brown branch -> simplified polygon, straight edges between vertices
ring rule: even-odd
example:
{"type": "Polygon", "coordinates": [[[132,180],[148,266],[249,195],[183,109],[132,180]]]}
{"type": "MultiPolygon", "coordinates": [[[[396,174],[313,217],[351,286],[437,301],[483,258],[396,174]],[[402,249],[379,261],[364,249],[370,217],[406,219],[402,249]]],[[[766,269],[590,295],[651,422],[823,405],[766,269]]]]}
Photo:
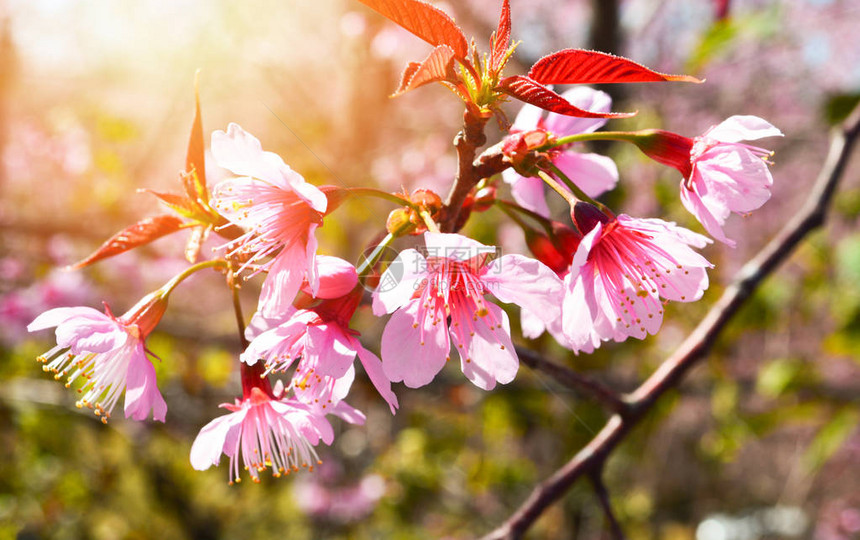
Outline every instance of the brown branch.
{"type": "Polygon", "coordinates": [[[612,509],[608,492],[602,479],[602,470],[596,470],[589,475],[591,482],[607,521],[613,540],[626,540],[626,537],[612,509]]]}
{"type": "Polygon", "coordinates": [[[625,416],[630,412],[631,407],[619,394],[600,382],[561,365],[544,359],[541,355],[527,348],[516,346],[516,352],[521,362],[533,369],[541,371],[551,376],[553,380],[573,390],[587,394],[595,398],[615,413],[625,416]]]}
{"type": "Polygon", "coordinates": [[[443,218],[440,227],[443,232],[456,232],[457,220],[464,201],[469,193],[481,179],[476,173],[476,168],[473,163],[478,148],[486,143],[484,128],[488,119],[477,117],[467,110],[464,114],[464,121],[463,130],[458,133],[454,140],[458,155],[458,169],[456,177],[445,203],[442,214],[443,218]]]}
{"type": "Polygon", "coordinates": [[[580,477],[600,470],[605,460],[631,430],[651,409],[659,398],[667,391],[678,386],[687,371],[706,356],[719,334],[764,278],[775,270],[810,232],[824,223],[827,211],[836,188],[843,174],[853,146],[860,134],[860,106],[840,128],[834,132],[829,152],[806,204],[769,244],[739,271],[734,281],[697,327],[670,358],[665,361],[629,398],[632,409],[628,416],[614,415],[597,435],[567,463],[547,479],[537,485],[528,498],[500,527],[485,536],[485,540],[521,538],[524,533],[547,508],[563,496],[580,477]]]}

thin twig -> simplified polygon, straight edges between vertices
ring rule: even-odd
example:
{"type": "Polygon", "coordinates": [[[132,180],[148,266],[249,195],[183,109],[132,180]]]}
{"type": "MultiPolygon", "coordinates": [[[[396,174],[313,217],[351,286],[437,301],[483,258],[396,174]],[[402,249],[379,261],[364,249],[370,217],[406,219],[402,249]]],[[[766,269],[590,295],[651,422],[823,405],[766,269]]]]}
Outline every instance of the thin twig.
{"type": "Polygon", "coordinates": [[[626,540],[626,537],[613,511],[611,504],[610,497],[602,478],[602,466],[600,469],[592,471],[589,477],[604,514],[608,523],[613,540],[626,540]]]}
{"type": "Polygon", "coordinates": [[[547,360],[534,351],[524,347],[516,346],[516,352],[522,362],[533,369],[541,371],[549,375],[557,382],[576,391],[590,395],[602,403],[613,412],[625,416],[630,410],[629,404],[621,398],[619,394],[600,382],[590,378],[566,367],[547,360]]]}
{"type": "Polygon", "coordinates": [[[687,371],[706,356],[717,337],[762,280],[775,270],[810,232],[823,224],[834,192],[843,174],[853,146],[860,135],[860,106],[833,135],[829,152],[806,204],[769,244],[739,271],[733,283],[673,355],[662,364],[629,398],[632,409],[628,416],[614,415],[597,435],[567,463],[547,479],[537,485],[528,498],[502,525],[484,537],[485,540],[520,538],[546,509],[564,495],[571,486],[582,476],[598,469],[629,432],[651,409],[659,398],[667,391],[678,386],[687,371]]]}

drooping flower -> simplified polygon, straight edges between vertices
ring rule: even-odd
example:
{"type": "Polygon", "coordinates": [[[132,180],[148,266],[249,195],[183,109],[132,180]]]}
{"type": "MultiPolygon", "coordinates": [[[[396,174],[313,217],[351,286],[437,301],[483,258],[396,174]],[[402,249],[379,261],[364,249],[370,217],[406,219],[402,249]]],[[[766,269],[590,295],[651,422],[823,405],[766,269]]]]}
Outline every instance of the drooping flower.
{"type": "Polygon", "coordinates": [[[736,243],[725,236],[722,227],[730,213],[746,214],[761,207],[771,197],[772,176],[767,165],[767,158],[773,154],[769,150],[739,142],[774,136],[782,136],[780,130],[761,118],[753,116],[732,116],[718,125],[712,127],[701,136],[695,138],[690,156],[691,175],[682,181],[680,191],[682,203],[700,222],[711,236],[733,247],[736,243]]]}
{"type": "Polygon", "coordinates": [[[232,222],[249,230],[237,240],[233,253],[249,254],[249,258],[242,268],[254,267],[252,275],[264,270],[268,272],[260,298],[260,310],[267,314],[277,314],[288,308],[303,281],[307,280],[312,291],[316,292],[318,281],[315,255],[317,244],[314,233],[321,224],[328,205],[325,194],[318,188],[306,182],[277,155],[263,150],[259,141],[236,124],[230,123],[227,132],[215,131],[212,136],[212,154],[217,164],[239,176],[219,183],[213,190],[213,207],[232,222]]]}
{"type": "Polygon", "coordinates": [[[252,387],[244,398],[231,404],[222,404],[230,413],[214,419],[204,426],[193,443],[190,455],[191,464],[197,470],[204,470],[213,465],[218,465],[222,453],[230,458],[229,471],[230,483],[241,481],[240,465],[249,472],[251,479],[259,483],[259,473],[270,466],[275,477],[305,468],[311,469],[320,462],[314,447],[321,440],[327,444],[333,442],[333,430],[325,417],[306,404],[294,399],[281,399],[259,387],[252,387]]]}
{"type": "Polygon", "coordinates": [[[125,392],[124,416],[139,420],[147,419],[151,410],[153,419],[164,422],[167,406],[158,389],[154,367],[146,355],[144,340],[157,324],[166,309],[166,298],[154,293],[145,297],[124,315],[117,319],[106,306],[106,314],[88,307],[66,307],[51,309],[40,315],[27,327],[30,332],[56,327],[57,346],[38,358],[45,371],[53,372],[58,380],[65,377],[67,388],[78,378],[84,378],[84,383],[78,390],[82,395],[76,406],[92,408],[105,424],[121,395],[125,392]]]}
{"type": "Polygon", "coordinates": [[[609,218],[590,205],[579,203],[576,208],[576,222],[581,231],[589,231],[579,244],[564,281],[563,330],[574,351],[590,352],[606,340],[624,341],[628,336],[642,339],[648,334],[655,334],[662,324],[663,304],[661,299],[686,302],[698,300],[708,285],[707,268],[713,266],[691,247],[704,247],[710,240],[703,236],[659,219],[635,219],[625,215],[609,218]]]}
{"type": "Polygon", "coordinates": [[[357,356],[375,387],[394,413],[399,403],[391,388],[390,381],[383,372],[381,360],[360,343],[357,332],[349,328],[349,322],[362,298],[362,289],[356,286],[357,275],[354,267],[341,259],[330,257],[321,265],[320,289],[329,292],[343,291],[342,296],[322,300],[301,309],[292,308],[277,318],[266,318],[258,312],[253,319],[246,336],[253,340],[241,356],[242,361],[251,366],[262,360],[267,372],[284,372],[298,363],[294,380],[324,378],[340,379],[352,369],[354,360],[357,356]],[[352,285],[348,290],[344,284],[352,285]]]}
{"type": "Polygon", "coordinates": [[[538,261],[514,254],[490,260],[496,249],[459,235],[428,232],[424,234],[427,257],[412,248],[402,251],[382,277],[380,287],[374,292],[373,309],[375,314],[393,313],[383,332],[381,345],[383,371],[392,382],[403,381],[408,387],[419,387],[430,383],[449,358],[451,339],[458,353],[464,375],[478,387],[489,390],[499,383],[505,384],[513,380],[518,369],[518,358],[511,342],[508,317],[500,307],[484,298],[488,292],[503,302],[512,302],[549,318],[560,316],[558,301],[561,293],[561,281],[550,269],[538,261]]]}
{"type": "MultiPolygon", "coordinates": [[[[574,145],[566,145],[549,151],[549,157],[553,163],[557,167],[590,197],[595,197],[615,187],[618,180],[618,169],[611,158],[599,154],[577,152],[573,150],[574,145]]],[[[544,118],[542,109],[527,103],[519,112],[511,129],[512,134],[521,134],[536,131],[546,132],[547,136],[558,138],[569,135],[594,132],[606,123],[605,118],[580,118],[563,115],[551,112],[544,118]]],[[[503,179],[512,186],[512,194],[517,203],[548,218],[550,214],[545,198],[543,181],[539,178],[523,176],[510,167],[503,172],[503,179]]],[[[608,112],[612,106],[609,94],[586,87],[577,87],[562,93],[563,97],[576,106],[587,110],[599,112],[608,112]]]]}
{"type": "Polygon", "coordinates": [[[783,136],[780,130],[761,118],[754,116],[732,116],[721,123],[708,129],[704,134],[693,139],[662,130],[649,130],[639,133],[630,140],[651,158],[663,164],[676,168],[682,175],[680,195],[683,204],[700,222],[712,237],[734,248],[735,242],[725,236],[722,227],[731,212],[746,214],[761,207],[772,196],[770,191],[773,181],[766,159],[773,154],[768,150],[739,142],[775,136],[783,136]]]}

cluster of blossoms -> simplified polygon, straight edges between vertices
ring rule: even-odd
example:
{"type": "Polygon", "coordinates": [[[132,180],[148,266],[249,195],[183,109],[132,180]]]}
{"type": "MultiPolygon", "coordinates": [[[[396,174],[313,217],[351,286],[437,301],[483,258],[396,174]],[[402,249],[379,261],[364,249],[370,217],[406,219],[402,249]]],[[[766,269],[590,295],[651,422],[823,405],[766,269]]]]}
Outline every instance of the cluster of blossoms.
{"type": "MultiPolygon", "coordinates": [[[[365,3],[436,46],[428,59],[407,67],[398,94],[433,81],[447,85],[466,102],[465,127],[458,141],[458,152],[476,152],[485,122],[494,115],[505,122],[499,105],[507,95],[527,102],[502,142],[485,150],[470,169],[461,171],[446,202],[425,189],[411,195],[382,193],[369,188],[315,187],[235,123],[212,134],[210,149],[216,165],[236,175],[208,190],[203,175],[203,144],[198,105],[183,182],[187,195],[155,194],[190,222],[159,220],[134,225],[139,244],[191,225],[195,231],[186,254],[195,263],[201,237],[213,231],[227,238],[213,259],[195,264],[119,318],[85,307],[52,309],[31,322],[30,331],[56,327],[57,346],[42,357],[47,369],[71,384],[82,378],[80,406],[89,406],[106,420],[124,392],[126,417],[165,421],[166,409],[144,341],[162,318],[170,291],[189,275],[204,268],[224,269],[233,288],[235,275],[266,274],[255,315],[246,329],[241,358],[242,396],[223,406],[229,412],[204,426],[191,448],[191,464],[204,470],[228,456],[231,481],[239,481],[244,468],[255,482],[267,467],[277,476],[317,464],[319,441],[331,444],[335,433],[328,416],[361,425],[366,416],[344,401],[356,377],[355,359],[394,415],[399,405],[391,383],[417,388],[430,383],[456,352],[464,377],[485,391],[514,380],[520,366],[507,312],[495,302],[519,305],[524,337],[533,338],[547,331],[567,350],[589,353],[609,340],[641,339],[660,330],[666,301],[690,302],[702,298],[711,265],[698,251],[712,240],[668,221],[617,215],[594,199],[617,185],[620,172],[609,157],[581,151],[576,145],[599,138],[634,143],[648,156],[681,172],[681,200],[714,239],[733,245],[721,229],[730,213],[749,213],[769,199],[772,180],[765,159],[770,152],[741,142],[781,134],[757,116],[734,116],[694,139],[656,129],[637,132],[598,131],[613,114],[609,95],[582,86],[558,95],[547,84],[691,80],[687,77],[660,74],[625,59],[590,51],[565,50],[540,60],[526,76],[499,76],[511,53],[509,8],[506,0],[490,57],[469,59],[465,39],[445,14],[417,0],[365,3]],[[339,258],[319,254],[315,233],[346,198],[375,195],[398,203],[386,224],[388,235],[358,268],[339,258]],[[495,207],[521,226],[534,258],[500,251],[457,233],[471,216],[495,207]],[[369,302],[375,315],[387,318],[377,356],[361,342],[359,332],[350,326],[357,308],[369,302]],[[393,260],[381,261],[382,248],[399,238],[422,236],[423,244],[402,249],[393,260]],[[553,191],[570,204],[569,218],[553,219],[546,196],[553,191]],[[391,6],[395,4],[437,20],[433,33],[391,6]],[[501,198],[497,175],[509,184],[513,202],[501,198]],[[388,262],[376,286],[371,288],[375,268],[388,262]]],[[[128,230],[122,249],[110,241],[88,262],[128,249],[128,230]]]]}

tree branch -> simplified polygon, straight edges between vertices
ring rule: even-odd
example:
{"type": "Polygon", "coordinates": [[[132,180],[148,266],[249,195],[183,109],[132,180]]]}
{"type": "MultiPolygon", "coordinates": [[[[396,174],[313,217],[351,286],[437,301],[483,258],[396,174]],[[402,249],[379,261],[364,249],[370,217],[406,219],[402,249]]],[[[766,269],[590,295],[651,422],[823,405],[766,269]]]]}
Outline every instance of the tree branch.
{"type": "Polygon", "coordinates": [[[602,479],[602,466],[599,470],[592,471],[589,476],[609,526],[613,540],[626,540],[626,537],[612,509],[608,492],[602,479]]]}
{"type": "Polygon", "coordinates": [[[463,130],[458,133],[454,140],[458,155],[458,169],[456,177],[445,203],[442,221],[439,226],[443,232],[456,232],[457,220],[464,201],[471,190],[482,178],[476,175],[476,168],[473,162],[478,148],[486,143],[484,128],[488,119],[476,117],[467,110],[464,114],[463,130]]]}
{"type": "Polygon", "coordinates": [[[829,152],[806,204],[769,244],[739,271],[734,281],[697,327],[670,358],[665,361],[641,386],[628,397],[632,410],[628,416],[613,415],[597,435],[566,464],[547,479],[537,485],[528,498],[500,527],[485,536],[485,540],[520,538],[545,510],[564,495],[571,486],[583,475],[598,471],[609,455],[666,391],[679,385],[687,371],[706,356],[719,334],[764,278],[775,270],[810,232],[823,224],[835,190],[845,170],[852,148],[860,134],[860,106],[833,134],[829,152]]]}
{"type": "Polygon", "coordinates": [[[585,393],[596,399],[615,413],[625,417],[630,411],[632,407],[614,391],[600,382],[590,378],[566,367],[547,360],[534,351],[524,347],[516,346],[516,352],[521,362],[533,369],[541,371],[553,377],[555,381],[578,392],[585,393]]]}

